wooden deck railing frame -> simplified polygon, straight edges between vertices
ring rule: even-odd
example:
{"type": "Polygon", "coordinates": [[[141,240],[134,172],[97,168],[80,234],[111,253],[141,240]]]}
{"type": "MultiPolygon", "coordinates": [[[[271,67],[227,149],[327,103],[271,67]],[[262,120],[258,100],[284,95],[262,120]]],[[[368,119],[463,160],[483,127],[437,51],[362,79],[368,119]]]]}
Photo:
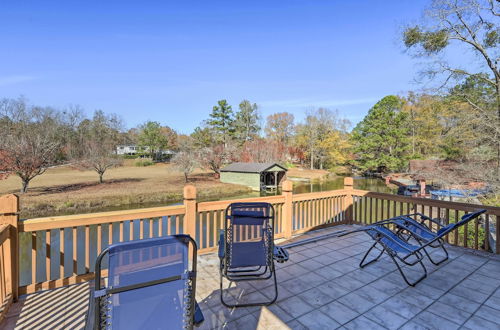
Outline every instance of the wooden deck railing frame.
{"type": "Polygon", "coordinates": [[[17,231],[19,216],[19,198],[15,195],[0,196],[0,323],[6,314],[12,302],[17,300],[19,283],[18,282],[19,275],[18,274],[18,231],[17,231]]]}
{"type": "MultiPolygon", "coordinates": [[[[0,198],[0,243],[4,252],[3,261],[7,267],[2,267],[0,277],[0,298],[2,290],[10,294],[2,304],[5,306],[16,300],[19,295],[86,281],[92,278],[91,266],[95,257],[108,244],[129,240],[179,233],[189,234],[197,240],[200,254],[214,251],[217,247],[218,230],[223,227],[224,211],[231,202],[253,201],[268,202],[275,206],[277,218],[275,228],[275,238],[286,238],[324,226],[344,224],[368,224],[385,217],[417,211],[431,215],[444,215],[445,221],[449,221],[453,216],[457,217],[462,212],[470,212],[479,208],[487,209],[484,231],[488,234],[491,220],[496,224],[496,235],[500,238],[500,208],[393,195],[353,189],[353,178],[344,178],[344,189],[313,193],[293,194],[291,181],[284,181],[283,186],[283,194],[274,196],[209,202],[198,202],[196,187],[190,185],[184,186],[184,204],[172,206],[31,219],[19,221],[19,198],[15,195],[7,195],[0,198]],[[19,286],[19,237],[25,233],[31,233],[31,283],[19,286]],[[72,265],[68,265],[65,255],[65,239],[72,240],[72,258],[72,265]],[[83,239],[83,259],[77,253],[82,251],[77,243],[79,234],[83,239]],[[55,235],[59,235],[59,245],[54,247],[51,238],[55,235]],[[38,280],[38,273],[45,273],[44,280],[38,280]],[[95,243],[89,240],[94,231],[95,243]],[[65,276],[73,266],[71,277],[65,276]],[[53,272],[57,264],[58,274],[53,272]],[[79,267],[84,269],[83,273],[78,271],[79,267]],[[91,248],[95,253],[91,256],[91,248]]],[[[474,231],[474,244],[468,246],[468,231],[464,232],[460,241],[456,232],[449,235],[448,242],[476,249],[482,248],[478,238],[479,220],[472,224],[474,231]]],[[[496,243],[496,252],[500,253],[499,239],[496,243]]],[[[490,249],[486,239],[485,248],[490,249]]]]}

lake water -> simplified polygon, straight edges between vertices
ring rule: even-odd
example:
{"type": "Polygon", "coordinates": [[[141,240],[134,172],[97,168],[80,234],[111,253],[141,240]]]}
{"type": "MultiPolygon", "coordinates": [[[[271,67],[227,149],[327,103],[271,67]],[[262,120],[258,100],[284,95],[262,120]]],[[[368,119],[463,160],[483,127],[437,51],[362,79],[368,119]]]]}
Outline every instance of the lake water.
{"type": "MultiPolygon", "coordinates": [[[[320,181],[312,181],[308,182],[294,181],[293,189],[293,193],[298,194],[343,189],[344,177],[336,177],[332,179],[320,181]]],[[[397,189],[388,187],[383,180],[376,178],[354,177],[354,188],[357,189],[385,193],[396,193],[397,189]]],[[[278,191],[270,192],[250,192],[242,195],[238,195],[230,197],[224,197],[224,199],[235,199],[268,196],[278,195],[282,194],[280,188],[278,191]]],[[[213,201],[218,200],[216,197],[212,199],[205,199],[201,201],[213,201]]],[[[177,202],[171,205],[182,203],[182,201],[177,202]]]]}

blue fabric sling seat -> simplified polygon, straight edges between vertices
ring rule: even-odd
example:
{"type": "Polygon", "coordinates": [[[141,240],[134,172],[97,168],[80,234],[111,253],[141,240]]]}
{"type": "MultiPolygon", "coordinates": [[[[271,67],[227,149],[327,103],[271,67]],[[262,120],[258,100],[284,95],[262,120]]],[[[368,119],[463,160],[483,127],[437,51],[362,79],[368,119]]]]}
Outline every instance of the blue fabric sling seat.
{"type": "Polygon", "coordinates": [[[413,233],[422,239],[428,241],[432,240],[436,238],[438,234],[433,232],[425,225],[420,223],[409,216],[402,216],[394,219],[393,222],[401,227],[405,227],[413,233]]]}
{"type": "Polygon", "coordinates": [[[127,242],[111,245],[100,254],[96,263],[96,279],[95,284],[93,326],[87,328],[100,329],[161,329],[170,328],[174,329],[189,328],[203,320],[203,316],[194,300],[196,267],[196,246],[193,240],[187,235],[175,235],[166,237],[127,242]],[[101,263],[105,255],[108,255],[108,271],[107,286],[101,288],[103,281],[101,277],[101,263]],[[190,269],[189,262],[190,252],[193,258],[192,270],[190,269]],[[194,247],[191,253],[189,248],[190,244],[194,247]]]}
{"type": "Polygon", "coordinates": [[[379,239],[379,242],[389,250],[397,254],[401,255],[401,257],[405,257],[409,254],[419,249],[419,246],[415,246],[400,238],[393,232],[385,227],[381,226],[373,226],[372,229],[367,229],[367,233],[374,239],[379,239]]]}
{"type": "Polygon", "coordinates": [[[248,210],[233,210],[232,215],[233,239],[230,248],[230,268],[258,266],[267,266],[267,253],[264,239],[250,239],[240,240],[240,231],[254,227],[261,232],[264,230],[265,222],[269,219],[265,215],[262,209],[250,211],[248,210]]]}

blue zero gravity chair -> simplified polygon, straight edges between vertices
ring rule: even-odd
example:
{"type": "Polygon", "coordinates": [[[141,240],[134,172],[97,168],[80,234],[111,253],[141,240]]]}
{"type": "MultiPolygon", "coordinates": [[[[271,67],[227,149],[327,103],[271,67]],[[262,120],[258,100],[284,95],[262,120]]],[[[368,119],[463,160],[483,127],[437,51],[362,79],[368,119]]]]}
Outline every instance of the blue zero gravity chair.
{"type": "MultiPolygon", "coordinates": [[[[414,286],[421,281],[427,276],[427,270],[423,262],[424,254],[427,255],[431,262],[437,265],[448,259],[448,254],[444,246],[444,236],[455,230],[483,214],[487,210],[479,210],[475,212],[466,214],[458,221],[441,227],[437,232],[433,232],[430,227],[425,226],[422,222],[418,222],[410,217],[420,214],[413,214],[400,216],[376,222],[376,223],[362,227],[358,229],[340,234],[339,237],[358,232],[365,232],[375,241],[365,254],[360,263],[361,268],[379,260],[384,252],[392,259],[405,282],[410,286],[414,286]],[[398,262],[411,267],[419,264],[423,270],[423,274],[417,279],[413,281],[409,280],[398,262]],[[445,253],[444,259],[437,261],[432,259],[426,249],[429,248],[442,248],[445,253]],[[379,251],[375,257],[368,261],[366,260],[370,253],[374,249],[379,251]],[[389,229],[390,225],[395,225],[395,232],[389,229]]],[[[430,218],[421,216],[422,220],[430,220],[430,218]]],[[[439,224],[435,220],[432,222],[439,224]]]]}
{"type": "Polygon", "coordinates": [[[111,245],[98,256],[95,267],[95,286],[87,318],[86,329],[189,329],[203,321],[203,316],[195,300],[197,247],[193,239],[187,235],[174,235],[165,237],[133,241],[111,245]],[[104,257],[108,255],[108,275],[106,284],[101,272],[104,257]]]}
{"type": "Polygon", "coordinates": [[[285,249],[274,245],[274,224],[275,214],[273,206],[268,203],[232,203],[226,210],[225,214],[224,229],[220,232],[219,244],[221,301],[226,307],[268,306],[276,301],[278,294],[276,275],[274,261],[283,262],[288,261],[288,254],[285,249]],[[230,283],[243,281],[266,280],[272,277],[274,282],[274,297],[269,301],[265,302],[230,304],[225,301],[223,296],[223,278],[228,279],[230,283]]]}

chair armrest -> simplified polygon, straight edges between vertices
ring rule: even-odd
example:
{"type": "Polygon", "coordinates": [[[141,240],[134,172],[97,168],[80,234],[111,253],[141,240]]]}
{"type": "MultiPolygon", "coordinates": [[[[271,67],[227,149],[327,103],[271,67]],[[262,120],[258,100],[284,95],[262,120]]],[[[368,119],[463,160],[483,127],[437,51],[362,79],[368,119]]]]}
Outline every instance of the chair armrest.
{"type": "Polygon", "coordinates": [[[429,221],[439,226],[439,228],[443,227],[444,226],[441,220],[442,219],[436,218],[432,218],[425,216],[421,216],[420,224],[425,225],[428,227],[425,223],[425,221],[429,221]]]}
{"type": "Polygon", "coordinates": [[[219,238],[218,247],[219,245],[218,251],[218,255],[220,259],[223,259],[225,256],[225,230],[220,230],[219,234],[219,238]]]}

